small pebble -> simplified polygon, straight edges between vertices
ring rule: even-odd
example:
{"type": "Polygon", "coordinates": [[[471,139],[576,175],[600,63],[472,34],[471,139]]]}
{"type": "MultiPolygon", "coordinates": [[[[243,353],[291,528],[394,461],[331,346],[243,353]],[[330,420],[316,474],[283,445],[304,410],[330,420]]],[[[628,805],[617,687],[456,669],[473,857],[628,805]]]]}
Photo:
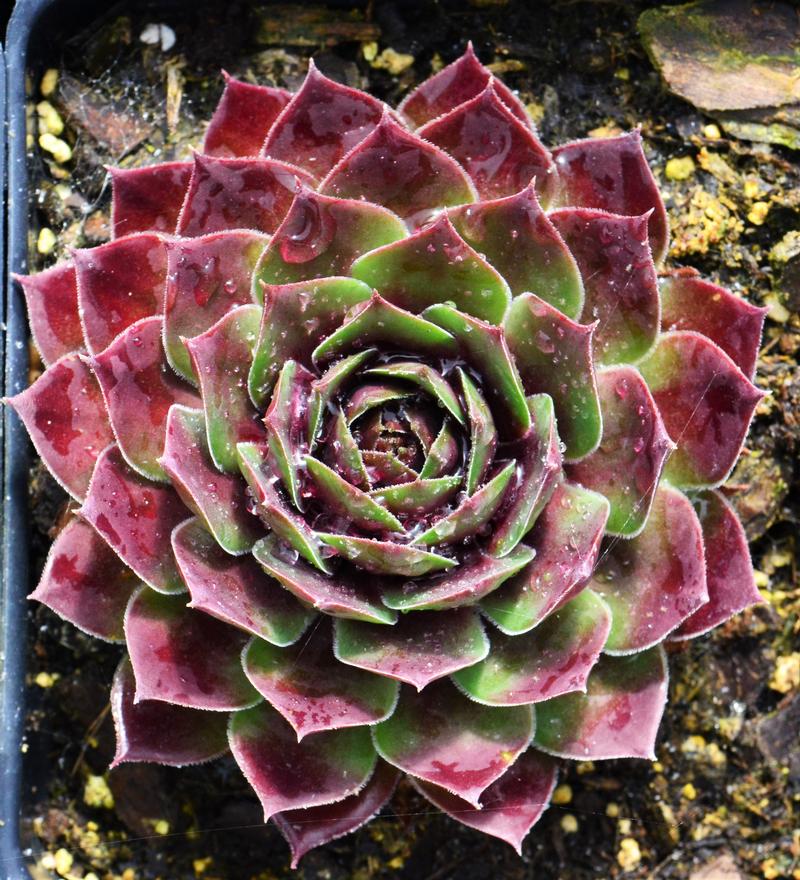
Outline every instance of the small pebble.
{"type": "Polygon", "coordinates": [[[577,818],[573,814],[569,813],[562,817],[560,824],[563,831],[567,834],[577,833],[579,826],[577,818]]]}
{"type": "Polygon", "coordinates": [[[762,225],[765,221],[770,208],[769,203],[761,201],[754,202],[750,211],[747,216],[747,219],[754,225],[762,225]]]}
{"type": "MultiPolygon", "coordinates": [[[[54,232],[49,227],[43,227],[40,231],[37,240],[37,252],[43,255],[49,255],[53,250],[57,242],[57,238],[54,232]]],[[[39,676],[37,676],[37,685],[38,681],[39,676]]],[[[44,675],[44,672],[39,675],[44,675]]]]}
{"type": "Polygon", "coordinates": [[[72,157],[72,151],[68,144],[63,140],[48,132],[45,132],[39,136],[39,144],[42,149],[52,154],[55,160],[61,164],[68,162],[72,157]]]}
{"type": "Polygon", "coordinates": [[[629,871],[638,865],[642,857],[640,848],[638,842],[632,838],[625,838],[620,841],[620,847],[617,856],[617,861],[624,871],[629,871]]]}
{"type": "Polygon", "coordinates": [[[556,805],[564,805],[570,803],[573,795],[571,787],[566,784],[558,786],[554,791],[552,797],[552,803],[556,805]]]}
{"type": "Polygon", "coordinates": [[[169,51],[176,43],[176,35],[173,29],[167,25],[162,23],[151,23],[146,26],[140,35],[140,41],[148,45],[160,45],[161,50],[165,52],[169,51]]]}
{"type": "Polygon", "coordinates": [[[59,77],[58,69],[51,68],[45,71],[40,84],[40,93],[45,97],[49,96],[55,91],[59,77]]]}
{"type": "Polygon", "coordinates": [[[685,180],[690,178],[695,172],[695,163],[691,156],[686,156],[682,157],[669,159],[665,167],[665,174],[668,179],[673,180],[685,180]]]}

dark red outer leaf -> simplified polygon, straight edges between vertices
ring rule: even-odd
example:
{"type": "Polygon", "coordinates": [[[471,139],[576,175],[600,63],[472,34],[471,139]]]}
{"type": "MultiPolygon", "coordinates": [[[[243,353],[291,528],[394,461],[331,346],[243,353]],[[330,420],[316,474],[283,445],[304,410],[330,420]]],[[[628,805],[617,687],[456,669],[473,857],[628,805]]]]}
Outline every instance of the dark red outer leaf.
{"type": "Polygon", "coordinates": [[[39,584],[29,597],[44,604],[83,631],[98,638],[115,642],[124,640],[123,623],[124,613],[131,595],[140,583],[114,552],[89,524],[74,517],[58,535],[50,549],[39,584]]]}
{"type": "Polygon", "coordinates": [[[701,487],[717,485],[725,479],[735,464],[756,407],[765,394],[753,385],[730,358],[708,338],[694,331],[677,331],[662,334],[654,351],[640,366],[659,409],[668,433],[678,446],[665,467],[665,475],[673,484],[683,487],[701,487]]]}
{"type": "Polygon", "coordinates": [[[51,365],[33,384],[17,395],[4,401],[14,410],[25,425],[37,452],[57,481],[76,499],[82,500],[86,495],[96,460],[101,453],[114,440],[100,388],[90,369],[78,354],[68,354],[51,365]]]}
{"type": "Polygon", "coordinates": [[[177,226],[178,234],[191,237],[232,229],[248,229],[268,233],[274,232],[288,210],[299,185],[311,183],[311,178],[302,170],[286,163],[262,158],[217,158],[195,154],[192,176],[177,226]]]}
{"type": "Polygon", "coordinates": [[[314,613],[302,605],[286,590],[266,575],[251,555],[234,557],[224,551],[197,519],[192,518],[179,525],[172,533],[172,545],[179,569],[189,590],[191,600],[188,606],[199,610],[279,646],[295,643],[314,617],[314,613]]]}
{"type": "Polygon", "coordinates": [[[480,798],[480,809],[445,790],[422,780],[412,779],[412,783],[429,801],[456,821],[462,824],[498,838],[509,844],[522,856],[522,842],[548,806],[557,780],[556,761],[530,748],[499,779],[483,792],[480,798]]]}
{"type": "Polygon", "coordinates": [[[577,262],[584,282],[585,299],[580,321],[585,324],[600,321],[593,340],[595,360],[603,364],[616,364],[638,360],[652,348],[660,328],[660,307],[656,273],[647,236],[648,215],[622,216],[587,208],[564,208],[550,213],[549,217],[563,237],[577,262]]]}
{"type": "Polygon", "coordinates": [[[631,537],[643,529],[666,459],[675,450],[648,385],[634,366],[618,366],[600,371],[597,376],[598,390],[603,418],[603,436],[599,447],[580,462],[566,466],[569,476],[586,487],[605,495],[611,504],[607,532],[631,537]]]}
{"type": "Polygon", "coordinates": [[[246,230],[237,230],[217,233],[191,239],[177,239],[167,242],[168,267],[164,308],[164,344],[170,364],[180,374],[190,380],[194,379],[190,357],[181,340],[198,336],[206,331],[229,311],[238,306],[252,303],[251,278],[256,263],[268,240],[268,236],[246,230]]]}
{"type": "Polygon", "coordinates": [[[746,535],[740,522],[729,502],[717,491],[707,490],[695,496],[694,501],[702,526],[705,548],[706,575],[709,601],[684,622],[673,635],[673,639],[686,639],[698,636],[717,626],[745,608],[764,601],[755,584],[746,535]]]}
{"type": "Polygon", "coordinates": [[[667,252],[669,229],[665,208],[657,185],[644,154],[639,128],[628,133],[612,138],[591,138],[562,145],[553,150],[561,187],[560,197],[561,204],[599,209],[622,215],[638,216],[653,210],[648,221],[650,242],[656,263],[662,261],[667,252]]]}
{"type": "Polygon", "coordinates": [[[708,601],[706,582],[703,539],[700,523],[688,498],[664,482],[659,488],[643,531],[631,540],[612,539],[606,544],[588,586],[606,600],[613,616],[611,630],[604,651],[611,654],[626,654],[644,650],[659,643],[683,621],[708,601]]]}
{"type": "Polygon", "coordinates": [[[156,234],[139,233],[123,237],[91,249],[73,251],[73,258],[76,268],[79,308],[87,348],[92,355],[108,347],[122,331],[140,319],[162,313],[166,275],[166,251],[162,237],[156,234]]]}
{"type": "Polygon", "coordinates": [[[410,132],[397,123],[389,112],[385,112],[378,126],[339,161],[320,185],[320,192],[342,198],[361,198],[383,205],[405,220],[413,228],[427,222],[435,211],[443,207],[474,201],[476,193],[470,179],[458,163],[440,148],[410,132]]]}
{"type": "Polygon", "coordinates": [[[764,319],[768,309],[756,307],[724,288],[698,277],[696,270],[686,268],[674,271],[660,281],[662,309],[661,324],[663,331],[695,330],[708,337],[724,350],[748,378],[753,379],[761,338],[764,319]]]}
{"type": "Polygon", "coordinates": [[[468,699],[449,681],[443,680],[431,684],[418,694],[403,687],[397,708],[390,718],[371,729],[374,743],[379,755],[411,775],[442,787],[479,808],[481,794],[505,772],[530,743],[534,729],[533,710],[531,706],[501,707],[486,707],[468,699]]]}
{"type": "Polygon", "coordinates": [[[301,87],[276,120],[267,137],[262,150],[263,155],[298,165],[320,180],[337,162],[378,124],[384,111],[382,103],[368,94],[337,83],[321,74],[311,59],[308,73],[301,87]]]}
{"type": "Polygon", "coordinates": [[[253,705],[260,697],[245,678],[241,663],[241,653],[247,641],[246,634],[210,616],[186,607],[186,596],[170,596],[154,592],[145,587],[130,600],[125,619],[125,635],[135,679],[135,704],[151,700],[157,700],[177,706],[223,712],[235,711],[253,705]]]}
{"type": "Polygon", "coordinates": [[[163,481],[167,477],[159,461],[164,448],[167,414],[174,402],[199,407],[200,401],[193,389],[181,381],[168,367],[162,343],[163,320],[159,317],[150,317],[139,321],[127,328],[106,348],[89,361],[102,390],[110,422],[121,451],[129,465],[148,478],[163,481]]]}
{"type": "Polygon", "coordinates": [[[108,167],[112,186],[111,221],[113,238],[119,238],[136,232],[151,232],[174,233],[191,177],[193,164],[189,162],[168,162],[137,168],[108,167]]]}
{"type": "Polygon", "coordinates": [[[111,768],[124,763],[145,762],[179,767],[213,760],[228,751],[227,730],[227,717],[224,713],[207,712],[169,704],[156,700],[134,701],[135,681],[129,658],[124,657],[115,673],[110,699],[116,735],[116,751],[111,768]]]}
{"type": "Polygon", "coordinates": [[[185,589],[177,569],[170,545],[170,537],[174,527],[189,517],[189,512],[171,487],[154,483],[140,476],[125,462],[117,446],[113,444],[101,454],[97,461],[85,502],[79,512],[100,534],[124,562],[143,580],[155,589],[169,593],[185,589]]]}
{"type": "Polygon", "coordinates": [[[549,202],[556,188],[556,174],[552,158],[528,125],[521,121],[504,103],[491,82],[480,94],[419,129],[419,136],[439,146],[459,162],[469,175],[482,199],[494,199],[515,194],[534,181],[537,192],[545,205],[549,202]]]}
{"type": "Polygon", "coordinates": [[[229,742],[234,758],[263,805],[265,822],[276,813],[336,803],[362,790],[372,775],[378,759],[371,744],[368,728],[361,727],[321,732],[311,738],[299,741],[290,725],[268,704],[263,702],[251,709],[233,715],[229,731],[229,742]]]}
{"type": "Polygon", "coordinates": [[[448,112],[479,94],[491,83],[504,104],[523,122],[530,126],[530,120],[521,101],[477,59],[470,40],[463,55],[438,73],[426,80],[406,97],[398,107],[398,112],[405,116],[415,125],[420,126],[448,112]]]}
{"type": "Polygon", "coordinates": [[[243,655],[244,672],[253,686],[289,723],[295,731],[299,740],[318,732],[371,725],[386,719],[393,711],[397,702],[399,685],[385,677],[335,661],[332,648],[330,618],[321,618],[295,645],[278,648],[256,638],[248,646],[243,655]]]}
{"type": "Polygon", "coordinates": [[[76,273],[73,262],[64,262],[33,276],[11,275],[22,287],[25,296],[29,322],[34,343],[45,364],[49,365],[64,355],[84,348],[83,331],[79,316],[76,273]]]}
{"type": "Polygon", "coordinates": [[[226,86],[211,119],[204,138],[203,151],[206,155],[226,157],[244,157],[257,155],[273,123],[291,98],[291,94],[283,89],[252,84],[235,78],[223,71],[226,86]]]}
{"type": "Polygon", "coordinates": [[[292,853],[291,869],[295,870],[303,856],[311,850],[355,831],[373,818],[390,799],[400,775],[396,768],[380,760],[371,778],[363,790],[336,803],[298,810],[290,810],[275,814],[273,820],[288,843],[292,853]]]}

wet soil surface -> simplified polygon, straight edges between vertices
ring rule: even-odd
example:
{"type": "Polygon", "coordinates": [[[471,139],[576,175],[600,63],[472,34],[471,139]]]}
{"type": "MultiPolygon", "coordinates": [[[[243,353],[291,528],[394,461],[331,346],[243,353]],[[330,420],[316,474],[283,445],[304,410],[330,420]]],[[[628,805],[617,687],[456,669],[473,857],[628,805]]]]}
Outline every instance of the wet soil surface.
{"type": "MultiPolygon", "coordinates": [[[[800,341],[800,176],[791,151],[726,139],[712,121],[666,91],[638,42],[635,19],[649,3],[472,1],[376,2],[366,5],[260,7],[249,3],[116,4],[96,24],[45,45],[30,76],[30,121],[56,114],[66,125],[60,136],[73,155],[60,161],[31,138],[31,267],[44,269],[72,247],[98,244],[108,236],[108,189],[103,163],[131,165],[188,156],[221,91],[220,69],[264,83],[296,87],[312,53],[325,73],[395,103],[410,87],[458,55],[471,37],[480,55],[529,104],[545,143],[642,127],[646,148],[667,200],[673,231],[672,264],[692,265],[769,310],[757,382],[772,394],[761,405],[743,458],[729,484],[729,492],[747,526],[765,604],[712,634],[671,652],[671,699],[659,737],[658,762],[607,762],[566,766],[558,799],[527,839],[522,860],[508,847],[437,814],[407,787],[401,787],[386,813],[363,830],[308,855],[295,876],[335,880],[393,877],[408,880],[551,878],[800,878],[800,744],[800,593],[796,579],[798,499],[796,469],[800,392],[796,355],[800,341]],[[175,34],[170,51],[140,40],[147,26],[163,24],[175,34]]],[[[30,606],[28,715],[25,745],[28,782],[24,806],[25,841],[36,876],[121,880],[267,880],[291,876],[286,845],[275,829],[263,826],[257,801],[230,759],[183,771],[136,764],[105,772],[114,749],[107,690],[121,650],[85,637],[43,608],[30,606]]],[[[38,466],[31,476],[32,569],[38,576],[51,538],[66,515],[66,498],[38,466]]],[[[156,29],[156,39],[169,43],[170,32],[156,29]]]]}

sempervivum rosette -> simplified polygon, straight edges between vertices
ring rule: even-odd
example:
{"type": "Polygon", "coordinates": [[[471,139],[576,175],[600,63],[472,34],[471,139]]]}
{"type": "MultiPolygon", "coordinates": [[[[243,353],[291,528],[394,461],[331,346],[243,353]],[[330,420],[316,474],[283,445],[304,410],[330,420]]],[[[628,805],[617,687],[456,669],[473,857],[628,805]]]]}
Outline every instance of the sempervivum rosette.
{"type": "Polygon", "coordinates": [[[663,640],[695,637],[757,600],[743,529],[717,487],[734,465],[760,394],[751,382],[764,313],[688,270],[656,275],[667,246],[667,218],[637,133],[545,149],[519,101],[469,51],[390,110],[371,96],[328,80],[313,67],[296,95],[231,79],[194,160],[112,172],[114,240],[23,280],[33,335],[48,369],[13,401],[46,465],[82,507],[57,538],[35,597],[92,635],[126,644],[111,694],[118,741],[116,761],[201,762],[230,750],[296,856],[362,825],[386,803],[401,771],[436,807],[519,848],[555,786],[556,758],[651,757],[668,688],[663,640]]]}

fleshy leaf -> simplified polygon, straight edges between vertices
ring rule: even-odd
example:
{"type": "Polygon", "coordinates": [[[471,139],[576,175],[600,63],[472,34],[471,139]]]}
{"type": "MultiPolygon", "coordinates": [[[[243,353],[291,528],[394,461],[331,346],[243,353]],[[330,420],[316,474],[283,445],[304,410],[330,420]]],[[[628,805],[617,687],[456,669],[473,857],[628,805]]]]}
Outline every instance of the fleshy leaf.
{"type": "Polygon", "coordinates": [[[489,651],[489,643],[478,615],[470,608],[458,608],[436,613],[419,613],[402,615],[394,626],[377,628],[367,623],[340,619],[335,622],[334,653],[338,661],[410,684],[420,690],[432,682],[483,659],[489,651]]]}
{"type": "Polygon", "coordinates": [[[602,364],[614,364],[637,361],[653,347],[660,325],[660,310],[655,267],[651,256],[647,235],[647,216],[621,216],[583,208],[565,208],[550,213],[550,218],[566,242],[577,262],[584,282],[585,299],[580,319],[582,323],[599,322],[594,337],[594,358],[602,364]]]}
{"type": "Polygon", "coordinates": [[[164,314],[164,345],[170,365],[182,376],[193,383],[197,378],[182,339],[195,337],[205,332],[234,307],[251,303],[251,277],[255,266],[267,242],[265,235],[245,230],[235,230],[215,233],[191,239],[176,239],[166,242],[168,265],[164,314]]]}
{"type": "Polygon", "coordinates": [[[240,470],[248,485],[259,515],[272,531],[319,570],[327,573],[329,569],[322,556],[320,543],[315,533],[309,528],[304,519],[297,514],[284,501],[277,488],[278,478],[276,470],[269,465],[266,447],[253,443],[239,443],[237,447],[240,470]]]}
{"type": "Polygon", "coordinates": [[[297,510],[304,510],[300,495],[300,479],[298,473],[299,458],[306,446],[305,439],[307,432],[305,420],[313,374],[292,359],[285,361],[280,371],[264,421],[268,444],[285,490],[297,510]]]}
{"type": "Polygon", "coordinates": [[[516,470],[516,461],[511,461],[479,490],[465,500],[451,513],[434,522],[428,529],[416,538],[413,543],[428,546],[458,542],[477,533],[488,523],[501,506],[516,470]]]}
{"type": "Polygon", "coordinates": [[[69,353],[81,350],[84,346],[83,331],[79,316],[76,272],[73,262],[64,262],[42,272],[31,276],[11,275],[22,287],[25,297],[29,323],[33,340],[45,364],[49,365],[69,353]]]}
{"type": "Polygon", "coordinates": [[[282,586],[302,601],[329,615],[367,621],[380,624],[390,624],[396,622],[397,614],[382,606],[375,581],[341,570],[334,576],[326,576],[297,559],[293,559],[271,535],[257,543],[253,551],[255,558],[266,572],[280,582],[282,586]]]}
{"type": "Polygon", "coordinates": [[[586,693],[571,693],[537,704],[537,726],[534,746],[554,755],[583,761],[635,757],[655,760],[654,744],[667,696],[667,662],[661,647],[623,657],[602,656],[588,677],[586,693]]]}
{"type": "Polygon", "coordinates": [[[611,539],[600,558],[589,585],[604,598],[611,610],[613,621],[605,651],[614,654],[625,654],[643,650],[659,643],[685,619],[707,602],[703,539],[700,524],[689,500],[680,492],[665,484],[658,489],[644,530],[632,540],[611,539]]]}
{"type": "Polygon", "coordinates": [[[530,124],[525,108],[519,99],[477,59],[470,41],[462,56],[422,83],[401,102],[397,110],[418,127],[436,118],[480,94],[491,83],[504,104],[523,122],[530,124]]]}
{"type": "Polygon", "coordinates": [[[561,471],[561,454],[551,398],[546,395],[535,395],[528,399],[532,421],[531,431],[516,445],[519,464],[514,493],[508,506],[503,510],[500,520],[495,524],[488,550],[494,555],[503,556],[510,552],[529,531],[547,502],[561,471]]]}
{"type": "Polygon", "coordinates": [[[177,227],[178,235],[190,237],[199,236],[227,230],[248,229],[266,233],[274,232],[290,207],[299,186],[310,183],[311,179],[304,171],[292,165],[264,158],[217,158],[195,154],[192,175],[177,227]]]}
{"type": "Polygon", "coordinates": [[[599,447],[580,462],[567,467],[570,478],[606,496],[612,506],[607,527],[610,533],[631,537],[643,529],[666,459],[674,448],[652,395],[641,375],[633,366],[619,366],[600,371],[597,378],[603,425],[603,437],[599,447]]]}
{"type": "Polygon", "coordinates": [[[265,436],[263,424],[249,397],[247,386],[248,367],[258,335],[261,321],[261,309],[253,304],[233,309],[200,336],[184,341],[192,362],[194,374],[198,377],[205,415],[209,450],[217,469],[231,473],[239,473],[236,447],[239,442],[262,442],[265,436]]]}
{"type": "Polygon", "coordinates": [[[492,640],[492,650],[488,657],[473,667],[454,673],[455,682],[467,695],[481,703],[492,706],[523,705],[553,698],[566,693],[585,690],[587,677],[603,649],[611,624],[611,615],[605,602],[590,590],[584,590],[531,631],[521,635],[496,635],[492,640]]]}
{"type": "Polygon", "coordinates": [[[395,454],[371,450],[363,450],[362,456],[369,479],[372,484],[384,483],[395,484],[414,481],[418,474],[402,462],[395,454]]]}
{"type": "Polygon", "coordinates": [[[308,473],[321,499],[327,508],[335,510],[361,528],[368,531],[385,532],[403,532],[404,528],[394,515],[368,494],[352,485],[323,463],[307,455],[305,461],[308,473]]]}
{"type": "Polygon", "coordinates": [[[353,562],[359,567],[375,574],[396,575],[406,577],[417,577],[433,571],[447,570],[456,564],[455,560],[410,546],[372,539],[339,534],[318,533],[319,539],[332,548],[341,556],[353,562]]]}
{"type": "Polygon", "coordinates": [[[60,616],[93,636],[110,641],[124,641],[123,618],[128,601],[140,582],[91,526],[78,518],[73,518],[58,535],[50,549],[40,581],[29,597],[46,605],[60,616]]]}
{"type": "Polygon", "coordinates": [[[469,175],[482,199],[500,198],[516,193],[534,181],[537,192],[545,205],[549,202],[556,187],[556,173],[552,158],[533,132],[529,124],[524,123],[506,106],[490,83],[480,94],[458,106],[446,114],[431,121],[418,130],[419,136],[440,147],[459,162],[469,175]]]}
{"type": "MultiPolygon", "coordinates": [[[[340,359],[335,363],[318,379],[313,382],[308,408],[308,442],[312,452],[316,444],[324,415],[329,405],[345,382],[375,355],[375,349],[368,349],[340,359]]],[[[342,413],[341,418],[347,424],[342,413]]]]}
{"type": "Polygon", "coordinates": [[[672,273],[661,280],[660,288],[662,312],[661,319],[663,331],[691,330],[698,331],[712,340],[730,357],[747,377],[752,380],[755,370],[764,319],[767,309],[754,306],[726,289],[699,277],[695,270],[683,269],[672,273]]]}
{"type": "Polygon", "coordinates": [[[278,712],[264,702],[253,708],[233,714],[229,729],[230,748],[236,761],[263,805],[265,822],[274,814],[286,810],[314,807],[337,802],[361,790],[371,776],[377,760],[367,727],[321,732],[310,739],[298,741],[294,731],[278,712]]]}
{"type": "Polygon", "coordinates": [[[372,497],[394,513],[421,515],[432,512],[455,495],[462,483],[462,476],[453,476],[428,479],[421,478],[397,485],[380,488],[371,492],[372,497]]]}
{"type": "Polygon", "coordinates": [[[170,596],[158,593],[145,587],[131,599],[125,618],[125,635],[136,682],[135,703],[145,700],[159,700],[179,706],[225,712],[240,709],[253,704],[258,695],[246,679],[241,664],[241,653],[247,640],[244,633],[206,614],[186,607],[186,596],[170,596]]]}
{"type": "Polygon", "coordinates": [[[289,648],[278,648],[256,638],[250,643],[243,656],[244,671],[251,683],[290,724],[300,739],[315,732],[374,724],[387,718],[397,702],[398,684],[387,678],[335,662],[328,625],[321,628],[316,627],[301,641],[289,648]]]}
{"type": "Polygon", "coordinates": [[[422,316],[443,328],[455,337],[463,357],[483,379],[483,388],[497,422],[501,425],[500,436],[506,439],[517,439],[525,435],[531,425],[530,415],[520,377],[508,348],[503,331],[498,327],[463,313],[449,305],[437,304],[426,309],[422,316]]]}
{"type": "Polygon", "coordinates": [[[111,691],[110,700],[116,735],[116,751],[112,764],[112,768],[124,763],[145,762],[179,767],[209,761],[227,752],[227,717],[222,713],[201,711],[156,700],[135,701],[135,680],[129,657],[124,657],[116,670],[111,691]]]}
{"type": "Polygon", "coordinates": [[[256,156],[260,151],[268,132],[282,110],[290,100],[291,94],[283,89],[252,84],[232,77],[223,71],[225,88],[207,128],[203,144],[203,151],[206,155],[226,157],[237,157],[256,156]]]}
{"type": "Polygon", "coordinates": [[[24,423],[37,452],[57,481],[77,500],[85,498],[97,457],[114,440],[100,388],[90,369],[78,354],[69,354],[56,361],[31,385],[17,395],[6,400],[24,423]]]}
{"type": "Polygon", "coordinates": [[[180,213],[191,177],[193,166],[191,162],[168,162],[136,168],[108,167],[112,186],[111,221],[114,239],[138,232],[160,232],[170,234],[175,231],[180,213]]]}
{"type": "Polygon", "coordinates": [[[451,414],[460,425],[465,425],[465,417],[458,398],[449,383],[436,371],[428,365],[414,361],[395,361],[387,364],[369,369],[368,374],[391,378],[401,379],[418,385],[423,391],[436,399],[438,403],[451,414]]]}
{"type": "Polygon", "coordinates": [[[388,302],[377,293],[373,293],[370,301],[362,305],[336,330],[315,349],[312,356],[315,362],[326,362],[353,349],[363,349],[375,344],[382,344],[388,348],[438,357],[448,357],[457,354],[457,347],[453,336],[437,326],[388,302]]]}
{"type": "Polygon", "coordinates": [[[480,554],[469,560],[462,562],[453,572],[407,582],[398,586],[389,586],[383,590],[383,601],[387,606],[403,612],[425,610],[438,610],[472,604],[496,589],[504,582],[523,569],[534,557],[534,551],[521,544],[507,555],[501,558],[480,554]]]}
{"type": "Polygon", "coordinates": [[[676,485],[683,487],[700,487],[718,484],[724,480],[735,464],[756,406],[764,394],[753,385],[730,358],[707,337],[692,331],[677,331],[662,335],[656,348],[641,366],[642,373],[649,385],[669,435],[678,446],[665,466],[665,477],[676,485]]]}
{"type": "Polygon", "coordinates": [[[258,520],[249,510],[244,481],[237,475],[222,474],[215,467],[208,450],[205,422],[201,411],[177,405],[171,408],[167,419],[166,442],[161,462],[173,485],[189,509],[196,513],[223,549],[230,554],[237,555],[249,552],[256,540],[263,536],[263,529],[258,520]]]}
{"type": "Polygon", "coordinates": [[[650,244],[656,261],[660,262],[666,255],[669,235],[668,220],[658,187],[643,151],[640,133],[638,129],[626,134],[609,138],[588,138],[563,145],[553,150],[560,184],[560,200],[561,204],[598,209],[622,215],[637,216],[652,211],[648,221],[650,244]]]}
{"type": "Polygon", "coordinates": [[[405,772],[456,794],[475,806],[479,806],[481,793],[501,776],[529,744],[534,728],[532,707],[514,707],[488,708],[466,699],[449,681],[430,684],[419,695],[403,688],[397,708],[392,717],[373,728],[373,738],[379,755],[405,772]]]}
{"type": "Polygon", "coordinates": [[[328,444],[327,451],[335,466],[333,470],[344,478],[347,482],[360,489],[369,489],[370,485],[369,475],[365,466],[361,452],[344,415],[343,411],[339,408],[333,421],[330,437],[333,442],[328,444]]]}
{"type": "Polygon", "coordinates": [[[591,575],[597,558],[610,507],[604,496],[574,484],[560,483],[525,541],[537,554],[530,565],[481,602],[481,610],[504,634],[513,635],[527,632],[568,599],[591,575]]]}
{"type": "Polygon", "coordinates": [[[580,314],[584,299],[583,283],[575,260],[558,231],[540,206],[534,185],[530,184],[516,194],[503,198],[449,209],[448,214],[459,234],[497,269],[508,284],[514,297],[530,291],[573,319],[580,314]]]}
{"type": "Polygon", "coordinates": [[[199,610],[281,647],[293,644],[304,633],[315,614],[300,603],[287,591],[266,575],[251,556],[233,557],[225,552],[197,519],[189,519],[175,529],[172,536],[172,545],[179,569],[189,590],[191,601],[188,607],[199,610]]]}
{"type": "Polygon", "coordinates": [[[411,389],[396,383],[382,381],[380,382],[366,382],[355,389],[349,394],[345,411],[347,422],[351,424],[373,408],[381,408],[387,403],[405,398],[412,394],[411,389]]]}
{"type": "Polygon", "coordinates": [[[506,340],[520,374],[525,391],[529,394],[546,393],[552,398],[558,423],[559,436],[566,445],[565,456],[569,459],[580,459],[597,449],[602,433],[602,419],[592,358],[592,338],[595,326],[575,323],[543,300],[531,293],[524,293],[513,301],[504,325],[506,340]]]}
{"type": "Polygon", "coordinates": [[[77,280],[79,309],[87,348],[93,354],[106,349],[122,331],[141,319],[161,314],[163,306],[167,266],[165,243],[159,235],[142,233],[124,237],[88,250],[77,250],[73,252],[77,280]]]}
{"type": "Polygon", "coordinates": [[[173,404],[196,405],[200,403],[194,390],[178,379],[168,367],[162,343],[163,320],[159,317],[144,318],[128,327],[105,349],[89,360],[102,391],[108,412],[108,417],[121,451],[129,465],[144,476],[157,481],[166,480],[166,473],[160,462],[165,442],[167,414],[173,404]]]}
{"type": "Polygon", "coordinates": [[[384,205],[414,228],[428,221],[435,212],[445,207],[474,201],[476,193],[468,177],[458,163],[442,150],[405,129],[387,111],[376,128],[341,159],[322,182],[319,190],[324,194],[347,199],[362,199],[384,205]]]}
{"type": "Polygon", "coordinates": [[[144,581],[156,590],[167,593],[182,592],[185,588],[177,569],[170,545],[170,537],[174,527],[186,519],[189,513],[172,487],[154,483],[142,477],[127,464],[116,446],[112,444],[98,458],[84,504],[79,512],[99,533],[122,560],[144,581]]]}
{"type": "Polygon", "coordinates": [[[272,238],[256,269],[256,279],[267,284],[282,284],[329,276],[343,276],[349,274],[351,264],[360,255],[406,236],[406,227],[398,217],[384,207],[361,200],[331,198],[302,187],[297,193],[289,211],[272,238]]]}
{"type": "Polygon", "coordinates": [[[359,281],[349,278],[327,278],[265,288],[265,302],[259,338],[254,354],[248,382],[251,398],[259,406],[265,405],[282,363],[291,358],[306,364],[315,347],[339,326],[350,308],[370,298],[370,289],[359,281]]]}
{"type": "Polygon", "coordinates": [[[432,804],[458,822],[504,841],[510,845],[521,855],[522,842],[550,803],[550,798],[557,780],[556,764],[552,759],[533,750],[528,750],[495,782],[480,795],[480,809],[441,788],[420,780],[413,780],[413,784],[432,804]]]}
{"type": "Polygon", "coordinates": [[[340,84],[324,76],[311,60],[308,73],[302,85],[275,122],[264,144],[262,154],[298,165],[319,180],[351,149],[375,128],[384,113],[384,107],[378,100],[363,92],[340,84]]]}
{"type": "MultiPolygon", "coordinates": [[[[435,478],[451,472],[458,462],[460,454],[459,444],[450,422],[446,418],[439,432],[428,450],[427,456],[419,473],[420,479],[435,478]]],[[[412,471],[411,479],[416,478],[412,471]]],[[[496,433],[493,441],[496,445],[496,433]]]]}
{"type": "Polygon", "coordinates": [[[398,770],[380,760],[368,784],[361,791],[333,804],[297,810],[290,810],[276,814],[273,818],[279,830],[289,844],[292,854],[291,869],[295,870],[303,856],[311,850],[353,832],[373,818],[390,799],[399,777],[398,770]]]}
{"type": "Polygon", "coordinates": [[[708,490],[697,494],[694,501],[704,535],[706,576],[709,601],[682,623],[672,636],[677,639],[693,638],[722,623],[745,608],[764,601],[755,584],[746,535],[740,522],[731,506],[719,492],[708,490]]]}
{"type": "Polygon", "coordinates": [[[409,237],[377,249],[358,258],[352,265],[352,274],[375,289],[389,302],[415,313],[445,301],[451,301],[462,311],[495,324],[501,322],[510,301],[509,287],[496,271],[459,236],[445,213],[435,221],[409,237]]]}
{"type": "Polygon", "coordinates": [[[465,479],[465,490],[468,495],[472,495],[480,485],[489,467],[493,460],[498,441],[497,432],[492,414],[481,392],[469,377],[466,371],[460,368],[458,372],[465,402],[470,428],[469,459],[465,479]]]}

